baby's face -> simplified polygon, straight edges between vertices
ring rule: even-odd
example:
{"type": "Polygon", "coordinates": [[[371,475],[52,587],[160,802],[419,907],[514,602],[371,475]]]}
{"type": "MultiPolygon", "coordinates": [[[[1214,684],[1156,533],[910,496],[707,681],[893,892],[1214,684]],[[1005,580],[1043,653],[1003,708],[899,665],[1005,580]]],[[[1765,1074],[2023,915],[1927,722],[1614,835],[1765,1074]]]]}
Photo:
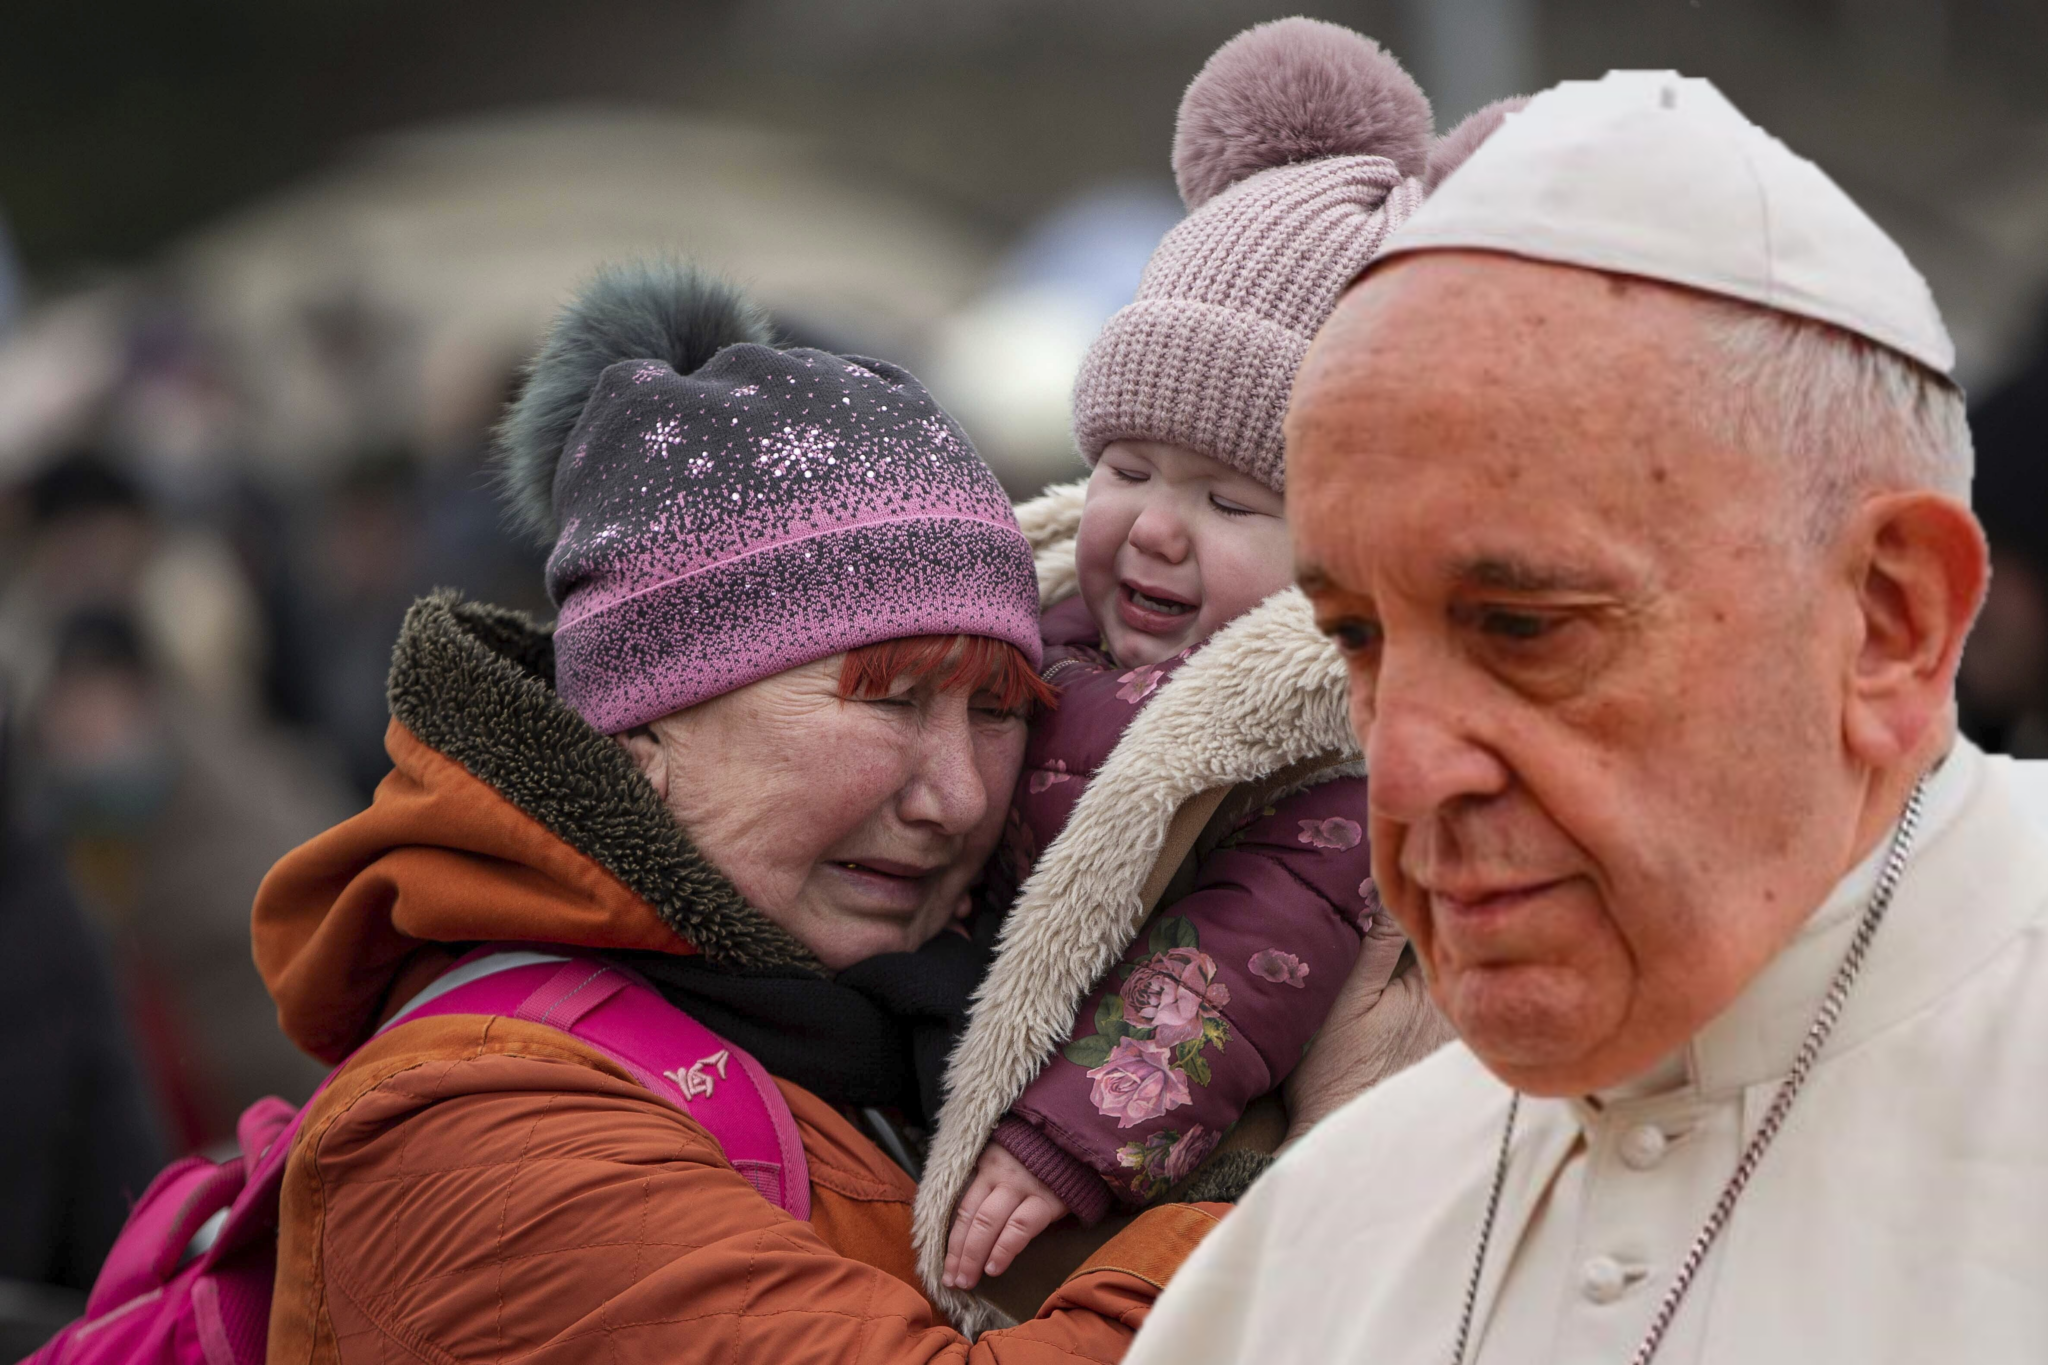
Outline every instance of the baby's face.
{"type": "Polygon", "coordinates": [[[1291,582],[1292,561],[1281,496],[1256,480],[1196,451],[1168,444],[1130,441],[1107,445],[1089,483],[1076,549],[1079,590],[1111,653],[1121,665],[1138,666],[1161,662],[1202,640],[1291,582]]]}

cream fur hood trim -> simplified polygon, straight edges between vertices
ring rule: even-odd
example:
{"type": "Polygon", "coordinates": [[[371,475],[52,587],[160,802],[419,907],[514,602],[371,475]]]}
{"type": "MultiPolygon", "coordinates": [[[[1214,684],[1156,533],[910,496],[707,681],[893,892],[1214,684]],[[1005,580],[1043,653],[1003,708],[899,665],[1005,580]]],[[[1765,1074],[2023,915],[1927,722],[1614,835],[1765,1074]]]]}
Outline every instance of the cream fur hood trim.
{"type": "MultiPolygon", "coordinates": [[[[992,1305],[940,1285],[950,1217],[998,1120],[1067,1039],[1080,1001],[1121,957],[1144,921],[1140,895],[1177,809],[1205,791],[1263,778],[1304,759],[1331,751],[1359,756],[1348,722],[1345,670],[1336,649],[1316,630],[1306,597],[1289,587],[1220,631],[1176,672],[1137,717],[1084,793],[1068,825],[1038,860],[1002,930],[993,967],[976,994],[968,1027],[949,1064],[943,1104],[917,1199],[914,1228],[920,1271],[933,1298],[967,1331],[1003,1321],[992,1305]]],[[[1018,519],[1036,554],[1042,598],[1048,607],[1075,592],[1074,544],[1085,483],[1060,486],[1018,508],[1018,519]]]]}
{"type": "Polygon", "coordinates": [[[1035,554],[1042,608],[1051,606],[1076,593],[1075,543],[1088,481],[1084,480],[1054,487],[1016,509],[1019,526],[1035,554]]]}

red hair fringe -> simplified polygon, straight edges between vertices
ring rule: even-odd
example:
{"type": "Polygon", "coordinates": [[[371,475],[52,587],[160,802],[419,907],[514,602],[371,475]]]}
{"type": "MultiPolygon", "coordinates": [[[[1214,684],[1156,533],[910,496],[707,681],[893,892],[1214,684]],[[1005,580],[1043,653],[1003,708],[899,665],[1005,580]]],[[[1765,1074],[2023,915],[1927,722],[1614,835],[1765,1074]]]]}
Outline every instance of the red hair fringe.
{"type": "Polygon", "coordinates": [[[962,690],[989,694],[1001,709],[1020,711],[1053,705],[1057,693],[1032,667],[1027,656],[1013,644],[986,636],[961,634],[900,637],[847,651],[840,680],[841,695],[850,699],[870,699],[885,696],[902,680],[935,686],[940,691],[962,690]]]}

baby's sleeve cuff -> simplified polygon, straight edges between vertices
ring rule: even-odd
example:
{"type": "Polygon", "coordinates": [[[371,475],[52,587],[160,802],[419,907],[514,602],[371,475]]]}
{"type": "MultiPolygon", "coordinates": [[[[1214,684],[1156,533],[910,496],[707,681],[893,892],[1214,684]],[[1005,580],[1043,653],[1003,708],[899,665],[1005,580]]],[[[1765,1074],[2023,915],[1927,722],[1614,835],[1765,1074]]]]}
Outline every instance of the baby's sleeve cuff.
{"type": "Polygon", "coordinates": [[[1085,1227],[1095,1226],[1111,1211],[1115,1199],[1102,1175],[1056,1144],[1042,1130],[1013,1114],[1004,1116],[991,1137],[1064,1201],[1071,1213],[1085,1227]]]}

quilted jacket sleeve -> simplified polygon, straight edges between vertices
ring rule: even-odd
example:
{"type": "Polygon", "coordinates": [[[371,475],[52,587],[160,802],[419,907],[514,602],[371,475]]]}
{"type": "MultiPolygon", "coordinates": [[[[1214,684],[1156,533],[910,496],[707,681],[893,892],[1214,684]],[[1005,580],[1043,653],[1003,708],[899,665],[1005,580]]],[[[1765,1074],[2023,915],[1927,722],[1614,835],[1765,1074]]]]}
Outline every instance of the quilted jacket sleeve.
{"type": "Polygon", "coordinates": [[[1035,1320],[970,1343],[943,1323],[909,1280],[908,1204],[869,1168],[835,1158],[833,1135],[804,1130],[823,1217],[799,1223],[758,1197],[700,1126],[572,1050],[505,1036],[507,1021],[453,1016],[414,1025],[414,1037],[356,1061],[313,1109],[286,1174],[269,1357],[274,1361],[499,1360],[727,1365],[771,1362],[1116,1361],[1147,1314],[1158,1288],[1222,1212],[1220,1206],[1173,1205],[1153,1211],[1110,1243],[1051,1297],[1035,1320]]]}
{"type": "Polygon", "coordinates": [[[1086,1001],[1071,1043],[1027,1089],[997,1132],[1000,1141],[1057,1190],[1073,1180],[1072,1164],[1093,1170],[1126,1204],[1153,1200],[1198,1163],[1254,1099],[1276,1088],[1300,1060],[1358,959],[1363,924],[1378,902],[1369,882],[1364,778],[1342,778],[1320,784],[1254,812],[1202,862],[1193,890],[1154,919],[1113,974],[1086,1001]],[[1035,1147],[1020,1130],[1026,1125],[1046,1140],[1035,1147]]]}

